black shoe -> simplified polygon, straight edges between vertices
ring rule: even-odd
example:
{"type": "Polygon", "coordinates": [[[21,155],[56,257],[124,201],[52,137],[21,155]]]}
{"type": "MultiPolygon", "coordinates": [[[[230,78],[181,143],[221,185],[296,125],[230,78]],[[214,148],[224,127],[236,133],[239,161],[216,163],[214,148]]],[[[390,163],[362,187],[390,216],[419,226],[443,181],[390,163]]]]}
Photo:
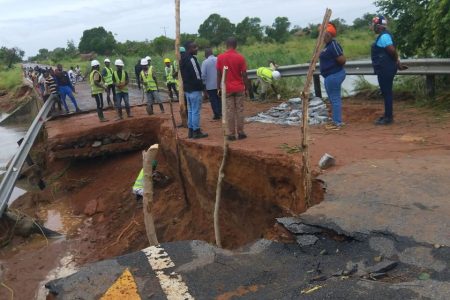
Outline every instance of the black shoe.
{"type": "Polygon", "coordinates": [[[375,120],[375,125],[389,125],[393,123],[393,119],[392,118],[380,117],[376,122],[375,120]]]}
{"type": "Polygon", "coordinates": [[[189,128],[188,134],[188,138],[193,138],[193,129],[191,128],[189,128]]]}
{"type": "Polygon", "coordinates": [[[237,138],[233,135],[228,135],[227,138],[228,141],[235,141],[236,139],[237,138]]]}
{"type": "Polygon", "coordinates": [[[240,133],[239,132],[238,137],[239,140],[247,138],[247,135],[244,133],[240,133]]]}
{"type": "Polygon", "coordinates": [[[200,129],[198,129],[193,132],[193,137],[194,139],[198,139],[208,137],[208,134],[204,133],[202,133],[200,129]]]}

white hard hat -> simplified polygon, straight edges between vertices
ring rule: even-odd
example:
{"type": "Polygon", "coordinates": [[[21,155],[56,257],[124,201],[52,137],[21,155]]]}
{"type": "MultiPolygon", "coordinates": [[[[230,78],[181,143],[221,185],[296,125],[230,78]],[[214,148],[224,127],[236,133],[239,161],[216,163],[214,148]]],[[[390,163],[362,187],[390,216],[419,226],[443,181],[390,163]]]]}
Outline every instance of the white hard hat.
{"type": "Polygon", "coordinates": [[[146,56],[145,59],[147,60],[151,60],[151,57],[150,56],[146,56]]]}
{"type": "Polygon", "coordinates": [[[105,58],[104,62],[107,63],[105,62],[109,62],[110,64],[110,59],[109,58],[105,58]]]}
{"type": "Polygon", "coordinates": [[[140,60],[142,61],[139,63],[143,66],[148,65],[148,60],[144,58],[140,60]]]}
{"type": "Polygon", "coordinates": [[[100,64],[98,60],[92,60],[91,63],[91,67],[99,66],[100,64]]]}
{"type": "Polygon", "coordinates": [[[281,77],[281,73],[278,71],[273,71],[272,74],[273,79],[275,80],[279,80],[281,77]]]}
{"type": "Polygon", "coordinates": [[[115,66],[124,66],[124,62],[120,59],[116,59],[115,62],[115,66]]]}

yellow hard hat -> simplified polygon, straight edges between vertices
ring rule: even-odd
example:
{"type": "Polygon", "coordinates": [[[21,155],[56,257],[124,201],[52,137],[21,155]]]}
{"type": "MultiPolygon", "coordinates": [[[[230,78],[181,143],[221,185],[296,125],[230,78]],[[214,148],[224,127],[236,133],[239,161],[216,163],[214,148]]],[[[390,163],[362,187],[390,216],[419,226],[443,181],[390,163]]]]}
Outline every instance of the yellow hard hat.
{"type": "Polygon", "coordinates": [[[164,63],[169,63],[172,61],[168,58],[165,58],[164,61],[164,63]]]}

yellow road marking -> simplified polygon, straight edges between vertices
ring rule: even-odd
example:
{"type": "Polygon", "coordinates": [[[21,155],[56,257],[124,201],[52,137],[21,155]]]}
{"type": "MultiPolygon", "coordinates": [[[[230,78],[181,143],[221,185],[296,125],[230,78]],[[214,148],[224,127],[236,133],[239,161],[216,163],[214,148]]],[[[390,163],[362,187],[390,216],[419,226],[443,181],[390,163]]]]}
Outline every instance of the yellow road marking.
{"type": "Polygon", "coordinates": [[[139,297],[137,286],[133,276],[130,272],[128,267],[122,274],[107,291],[101,298],[101,300],[115,300],[119,299],[124,300],[141,300],[140,295],[139,297]]]}

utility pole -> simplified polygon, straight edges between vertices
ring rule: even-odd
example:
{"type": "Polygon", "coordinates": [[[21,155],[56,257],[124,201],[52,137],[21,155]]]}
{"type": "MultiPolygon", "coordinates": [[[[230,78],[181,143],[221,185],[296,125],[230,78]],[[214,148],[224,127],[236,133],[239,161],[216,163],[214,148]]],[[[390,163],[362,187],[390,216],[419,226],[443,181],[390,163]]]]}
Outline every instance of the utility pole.
{"type": "Polygon", "coordinates": [[[164,36],[167,37],[166,31],[166,27],[164,26],[160,28],[164,30],[164,36]]]}

